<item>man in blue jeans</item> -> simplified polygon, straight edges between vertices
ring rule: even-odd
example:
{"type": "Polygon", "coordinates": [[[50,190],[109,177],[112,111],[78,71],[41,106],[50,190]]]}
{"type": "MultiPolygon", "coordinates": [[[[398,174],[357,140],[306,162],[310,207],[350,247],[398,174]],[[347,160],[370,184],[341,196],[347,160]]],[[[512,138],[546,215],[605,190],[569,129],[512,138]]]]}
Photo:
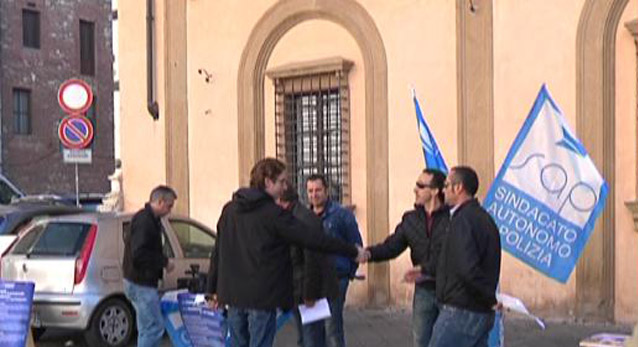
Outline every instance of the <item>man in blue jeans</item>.
{"type": "MultiPolygon", "coordinates": [[[[293,289],[295,305],[304,304],[308,307],[314,306],[315,302],[322,298],[335,299],[339,291],[337,277],[332,258],[324,254],[293,246],[291,251],[293,270],[293,289]]],[[[322,320],[302,325],[301,317],[298,307],[294,307],[293,313],[298,335],[297,346],[302,347],[325,347],[325,322],[322,320]]],[[[298,194],[292,186],[288,186],[278,201],[279,205],[286,210],[291,211],[293,216],[310,227],[323,230],[321,219],[311,211],[298,200],[298,194]]]]}
{"type": "Polygon", "coordinates": [[[497,303],[495,294],[500,272],[501,250],[499,231],[494,221],[474,197],[478,189],[479,183],[477,173],[469,167],[459,166],[452,169],[445,183],[444,193],[446,202],[450,208],[451,219],[445,243],[442,249],[438,263],[436,282],[436,295],[441,309],[434,327],[429,347],[487,347],[489,334],[494,322],[494,308],[497,303]]]}
{"type": "Polygon", "coordinates": [[[131,223],[130,230],[123,235],[125,248],[123,258],[124,290],[126,296],[132,303],[136,313],[136,319],[138,334],[138,347],[158,347],[164,332],[163,319],[160,308],[160,299],[158,291],[158,281],[162,278],[164,267],[169,273],[173,268],[173,263],[163,254],[161,218],[171,211],[177,196],[173,189],[166,186],[158,186],[151,193],[149,202],[133,216],[131,223]]]}
{"type": "Polygon", "coordinates": [[[396,258],[409,246],[411,259],[414,268],[406,274],[405,280],[409,282],[415,282],[413,302],[412,324],[414,347],[428,347],[433,327],[439,312],[436,302],[435,281],[437,262],[449,223],[449,210],[444,204],[443,188],[446,175],[440,171],[426,168],[418,177],[414,189],[415,199],[414,208],[404,213],[401,221],[397,226],[394,233],[386,238],[383,243],[367,247],[369,261],[378,262],[396,258]]]}
{"type": "MultiPolygon", "coordinates": [[[[321,218],[325,232],[329,235],[340,239],[350,244],[362,245],[362,240],[354,214],[349,210],[329,198],[327,181],[323,175],[315,174],[308,177],[306,184],[308,200],[313,212],[321,218]]],[[[349,281],[355,277],[358,264],[350,258],[336,256],[334,260],[339,286],[339,292],[337,297],[329,302],[332,317],[326,320],[326,337],[327,345],[331,347],[345,347],[345,338],[343,326],[343,312],[349,281]]]]}

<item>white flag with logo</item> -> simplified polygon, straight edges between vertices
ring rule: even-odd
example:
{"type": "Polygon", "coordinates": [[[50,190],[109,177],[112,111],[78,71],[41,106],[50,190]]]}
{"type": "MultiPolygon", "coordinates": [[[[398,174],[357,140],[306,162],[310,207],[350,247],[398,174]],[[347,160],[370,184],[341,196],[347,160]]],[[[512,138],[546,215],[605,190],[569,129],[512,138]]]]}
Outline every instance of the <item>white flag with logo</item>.
{"type": "Polygon", "coordinates": [[[483,204],[499,226],[502,248],[539,271],[561,282],[566,282],[574,268],[593,229],[595,221],[603,209],[608,190],[607,184],[596,168],[583,145],[576,137],[544,84],[531,111],[515,140],[483,204]]]}

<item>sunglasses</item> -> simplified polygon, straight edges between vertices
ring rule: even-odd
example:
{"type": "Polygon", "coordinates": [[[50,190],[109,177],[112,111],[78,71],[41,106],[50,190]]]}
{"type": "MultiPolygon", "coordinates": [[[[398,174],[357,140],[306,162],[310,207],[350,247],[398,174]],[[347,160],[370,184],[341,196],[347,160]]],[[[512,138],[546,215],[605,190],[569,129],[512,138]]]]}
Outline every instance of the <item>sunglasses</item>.
{"type": "Polygon", "coordinates": [[[431,188],[435,188],[435,186],[431,184],[425,184],[417,181],[416,183],[416,187],[420,189],[431,188]]]}

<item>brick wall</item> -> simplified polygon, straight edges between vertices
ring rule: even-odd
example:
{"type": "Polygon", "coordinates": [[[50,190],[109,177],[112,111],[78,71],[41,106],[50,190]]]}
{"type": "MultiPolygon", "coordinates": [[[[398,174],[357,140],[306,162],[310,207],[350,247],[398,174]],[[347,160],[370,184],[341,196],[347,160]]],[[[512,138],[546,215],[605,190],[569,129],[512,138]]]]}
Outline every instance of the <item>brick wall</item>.
{"type": "Polygon", "coordinates": [[[113,148],[113,88],[111,10],[111,0],[0,0],[0,69],[2,148],[2,172],[26,193],[46,193],[69,194],[75,192],[74,165],[63,163],[60,144],[57,135],[58,122],[66,115],[57,104],[57,91],[60,84],[70,78],[81,78],[91,85],[97,101],[97,115],[94,123],[96,136],[93,145],[93,164],[80,166],[80,192],[107,192],[109,188],[107,177],[114,169],[113,148]],[[31,90],[31,101],[32,131],[30,135],[18,135],[14,133],[13,99],[12,88],[25,88],[31,90]],[[80,20],[95,22],[95,40],[96,70],[94,76],[80,75],[80,20]],[[22,34],[22,8],[40,11],[40,49],[23,47],[22,34]]]}

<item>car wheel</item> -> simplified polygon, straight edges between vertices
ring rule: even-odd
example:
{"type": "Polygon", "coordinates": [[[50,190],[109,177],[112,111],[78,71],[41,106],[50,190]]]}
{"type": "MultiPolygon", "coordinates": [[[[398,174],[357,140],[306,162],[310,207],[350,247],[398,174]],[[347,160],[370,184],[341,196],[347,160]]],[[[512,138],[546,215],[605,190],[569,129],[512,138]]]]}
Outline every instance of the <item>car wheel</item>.
{"type": "Polygon", "coordinates": [[[93,316],[89,327],[85,333],[85,338],[89,346],[103,346],[118,347],[127,345],[133,333],[134,325],[134,321],[131,308],[126,301],[118,298],[113,298],[107,300],[98,307],[93,316]]]}

